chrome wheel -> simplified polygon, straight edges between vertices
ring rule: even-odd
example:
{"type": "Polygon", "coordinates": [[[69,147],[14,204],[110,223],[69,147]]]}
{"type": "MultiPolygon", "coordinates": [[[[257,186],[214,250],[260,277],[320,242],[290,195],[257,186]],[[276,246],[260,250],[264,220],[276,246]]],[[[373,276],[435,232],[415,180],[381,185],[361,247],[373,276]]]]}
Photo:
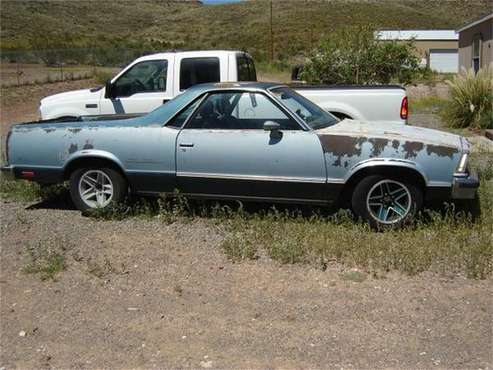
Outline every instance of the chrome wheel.
{"type": "Polygon", "coordinates": [[[409,189],[402,183],[392,180],[385,179],[378,182],[372,187],[368,193],[366,204],[369,213],[377,222],[385,224],[394,224],[403,220],[410,213],[412,202],[412,198],[409,189]]]}
{"type": "Polygon", "coordinates": [[[85,204],[91,208],[102,208],[108,205],[112,201],[114,190],[113,184],[109,176],[101,170],[89,170],[80,177],[78,188],[80,197],[85,204]]]}

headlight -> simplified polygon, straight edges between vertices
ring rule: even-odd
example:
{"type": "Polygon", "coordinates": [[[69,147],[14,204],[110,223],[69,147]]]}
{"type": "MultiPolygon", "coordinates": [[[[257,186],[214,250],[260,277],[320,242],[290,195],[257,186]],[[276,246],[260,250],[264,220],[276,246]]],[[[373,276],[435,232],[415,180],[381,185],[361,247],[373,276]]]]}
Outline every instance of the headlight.
{"type": "Polygon", "coordinates": [[[467,172],[468,157],[468,153],[463,153],[459,162],[459,164],[456,170],[456,173],[459,174],[466,174],[467,172]]]}

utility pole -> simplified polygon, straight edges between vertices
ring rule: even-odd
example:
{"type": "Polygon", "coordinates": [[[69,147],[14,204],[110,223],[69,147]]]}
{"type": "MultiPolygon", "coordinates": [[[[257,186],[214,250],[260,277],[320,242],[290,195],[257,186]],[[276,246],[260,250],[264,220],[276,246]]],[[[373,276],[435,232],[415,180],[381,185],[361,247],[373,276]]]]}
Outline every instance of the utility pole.
{"type": "Polygon", "coordinates": [[[269,58],[271,63],[273,62],[274,56],[274,49],[273,30],[273,5],[272,0],[270,0],[270,53],[269,58]]]}

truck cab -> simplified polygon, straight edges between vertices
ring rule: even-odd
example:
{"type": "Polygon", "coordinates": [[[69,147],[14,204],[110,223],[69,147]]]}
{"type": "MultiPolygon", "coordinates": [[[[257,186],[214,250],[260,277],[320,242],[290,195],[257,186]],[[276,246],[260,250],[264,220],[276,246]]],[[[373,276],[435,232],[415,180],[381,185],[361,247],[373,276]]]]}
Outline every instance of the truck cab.
{"type": "Polygon", "coordinates": [[[214,50],[208,51],[168,52],[144,56],[136,59],[102,87],[74,91],[53,95],[41,100],[40,109],[41,118],[45,120],[63,118],[69,119],[81,116],[104,115],[137,115],[144,114],[156,108],[177,96],[190,87],[197,84],[211,82],[256,81],[256,72],[254,62],[249,54],[239,51],[214,50]]]}

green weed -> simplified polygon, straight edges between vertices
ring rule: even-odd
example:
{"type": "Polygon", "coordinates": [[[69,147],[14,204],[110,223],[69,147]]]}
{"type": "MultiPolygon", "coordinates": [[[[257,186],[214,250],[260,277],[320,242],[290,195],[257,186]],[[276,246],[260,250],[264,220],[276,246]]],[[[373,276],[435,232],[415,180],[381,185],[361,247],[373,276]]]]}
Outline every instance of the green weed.
{"type": "Polygon", "coordinates": [[[29,260],[28,264],[24,267],[23,271],[28,274],[38,274],[41,280],[54,280],[58,274],[66,268],[65,252],[70,248],[70,244],[63,239],[55,238],[54,240],[40,241],[33,245],[26,246],[29,260]]]}
{"type": "Polygon", "coordinates": [[[463,128],[467,127],[477,129],[493,128],[493,63],[488,66],[479,70],[476,75],[472,69],[464,70],[450,81],[446,81],[450,88],[451,99],[441,112],[441,116],[450,127],[457,128],[463,128]]]}

